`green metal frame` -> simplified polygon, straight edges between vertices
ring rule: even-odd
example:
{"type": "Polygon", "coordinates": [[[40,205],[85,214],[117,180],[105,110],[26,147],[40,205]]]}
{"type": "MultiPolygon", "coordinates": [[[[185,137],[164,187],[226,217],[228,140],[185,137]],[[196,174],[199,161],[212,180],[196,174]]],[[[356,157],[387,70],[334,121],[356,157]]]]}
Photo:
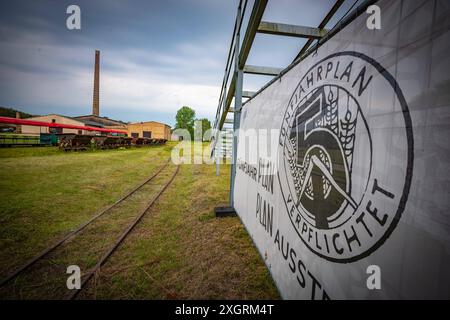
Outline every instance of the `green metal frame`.
{"type": "Polygon", "coordinates": [[[252,99],[277,79],[310,54],[314,50],[325,42],[351,21],[376,0],[365,0],[348,16],[343,18],[329,31],[324,28],[346,0],[337,0],[321,22],[316,28],[261,21],[261,20],[269,0],[255,0],[253,6],[242,43],[240,43],[241,28],[247,5],[247,0],[239,0],[237,14],[230,46],[215,119],[213,128],[215,129],[212,156],[216,158],[216,174],[219,175],[221,154],[223,150],[222,146],[217,147],[217,143],[221,138],[221,132],[226,124],[233,124],[233,143],[230,194],[230,206],[234,207],[234,185],[236,170],[236,162],[238,138],[236,133],[240,126],[240,119],[241,109],[246,104],[242,102],[242,98],[248,98],[247,102],[252,99]],[[270,67],[245,65],[257,33],[271,34],[277,36],[286,36],[307,38],[308,40],[288,67],[281,69],[270,67]],[[255,93],[243,90],[243,73],[275,76],[272,80],[255,93]],[[233,120],[227,118],[228,113],[233,114],[233,120]],[[234,108],[230,107],[234,97],[234,108]],[[318,41],[315,45],[311,46],[314,41],[318,41]],[[231,70],[234,70],[230,81],[231,70]]]}

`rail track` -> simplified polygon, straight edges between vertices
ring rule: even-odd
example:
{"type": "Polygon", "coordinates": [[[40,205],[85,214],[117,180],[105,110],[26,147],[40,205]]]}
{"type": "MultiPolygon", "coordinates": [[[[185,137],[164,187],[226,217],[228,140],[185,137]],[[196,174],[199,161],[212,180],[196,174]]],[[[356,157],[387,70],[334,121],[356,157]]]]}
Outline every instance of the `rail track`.
{"type": "Polygon", "coordinates": [[[73,292],[68,298],[71,300],[76,298],[96,272],[103,266],[108,259],[120,245],[123,241],[133,229],[146,213],[172,182],[177,174],[179,170],[179,166],[177,166],[175,171],[170,179],[157,194],[140,213],[136,218],[127,228],[121,235],[119,238],[109,249],[101,258],[98,262],[88,273],[83,279],[81,283],[81,288],[73,292]]]}
{"type": "MultiPolygon", "coordinates": [[[[160,174],[169,164],[170,158],[148,178],[112,204],[103,209],[90,219],[82,224],[46,249],[23,265],[12,272],[0,282],[0,289],[3,289],[6,285],[29,269],[39,261],[54,251],[70,239],[73,238],[83,230],[108,212],[115,208],[121,203],[130,197],[160,174]]],[[[81,281],[81,288],[72,292],[67,298],[70,299],[74,299],[83,289],[92,277],[114,252],[147,212],[170,185],[179,171],[179,166],[176,166],[176,169],[170,178],[150,201],[145,207],[121,234],[117,241],[110,247],[93,268],[91,268],[81,281]]]]}

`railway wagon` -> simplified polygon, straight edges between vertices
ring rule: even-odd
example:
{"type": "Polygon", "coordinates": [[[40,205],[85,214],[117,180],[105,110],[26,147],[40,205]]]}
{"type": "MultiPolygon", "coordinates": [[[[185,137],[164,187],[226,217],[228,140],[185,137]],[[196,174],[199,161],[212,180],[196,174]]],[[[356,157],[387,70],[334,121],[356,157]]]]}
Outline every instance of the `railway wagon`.
{"type": "Polygon", "coordinates": [[[46,133],[42,133],[38,135],[22,134],[6,133],[2,133],[0,136],[0,147],[27,146],[57,146],[64,137],[74,135],[72,134],[64,134],[46,133]]]}
{"type": "Polygon", "coordinates": [[[42,133],[39,135],[28,135],[22,134],[2,133],[0,136],[0,147],[25,146],[58,146],[62,150],[86,150],[94,147],[98,149],[112,149],[122,147],[128,148],[132,146],[159,145],[166,143],[167,139],[136,138],[116,136],[98,136],[88,135],[66,134],[42,133]]]}
{"type": "Polygon", "coordinates": [[[60,135],[55,134],[51,133],[42,133],[38,135],[4,133],[0,135],[0,146],[4,147],[23,146],[53,146],[58,145],[59,139],[61,138],[60,135]]]}
{"type": "Polygon", "coordinates": [[[105,137],[94,137],[93,139],[95,147],[101,149],[113,149],[124,146],[122,137],[112,136],[107,136],[105,137]]]}
{"type": "Polygon", "coordinates": [[[132,145],[138,147],[142,146],[142,144],[143,146],[145,141],[144,138],[132,138],[132,145]]]}
{"type": "Polygon", "coordinates": [[[40,144],[40,136],[38,135],[27,135],[19,134],[3,133],[1,134],[0,135],[0,145],[1,147],[22,146],[39,146],[40,144]]]}
{"type": "Polygon", "coordinates": [[[104,140],[103,145],[103,149],[114,149],[119,147],[119,142],[120,138],[119,137],[109,136],[104,140]]]}
{"type": "Polygon", "coordinates": [[[167,141],[167,139],[163,139],[147,138],[132,138],[132,145],[139,147],[141,146],[150,145],[158,145],[165,144],[167,141]]]}
{"type": "Polygon", "coordinates": [[[61,137],[56,134],[52,133],[41,133],[39,139],[41,145],[50,145],[54,146],[58,145],[59,141],[59,140],[61,137]]]}
{"type": "Polygon", "coordinates": [[[97,136],[92,138],[93,144],[95,148],[100,149],[109,149],[123,147],[127,147],[125,148],[131,147],[132,143],[132,138],[128,137],[112,136],[97,136]]]}
{"type": "Polygon", "coordinates": [[[119,137],[119,142],[118,142],[120,147],[123,147],[128,148],[132,146],[132,138],[130,137],[119,137]]]}
{"type": "Polygon", "coordinates": [[[60,139],[59,144],[59,148],[66,151],[73,150],[86,150],[91,148],[102,149],[113,149],[121,147],[130,148],[128,147],[135,146],[139,147],[141,146],[160,145],[165,143],[168,141],[165,139],[137,138],[126,137],[116,136],[102,136],[80,135],[70,134],[72,135],[67,135],[60,139]]]}
{"type": "Polygon", "coordinates": [[[61,150],[68,151],[72,151],[87,150],[91,148],[92,140],[93,136],[87,135],[81,135],[71,134],[73,135],[68,135],[62,138],[59,143],[59,149],[61,150]]]}

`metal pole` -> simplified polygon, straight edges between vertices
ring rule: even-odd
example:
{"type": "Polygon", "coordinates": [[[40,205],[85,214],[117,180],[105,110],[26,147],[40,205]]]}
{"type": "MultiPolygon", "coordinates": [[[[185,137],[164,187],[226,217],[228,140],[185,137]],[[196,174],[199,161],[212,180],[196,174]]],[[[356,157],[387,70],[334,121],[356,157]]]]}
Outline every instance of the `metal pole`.
{"type": "Polygon", "coordinates": [[[216,176],[220,176],[220,162],[219,164],[220,159],[219,155],[217,153],[217,149],[216,152],[216,176]]]}
{"type": "MultiPolygon", "coordinates": [[[[234,52],[235,60],[235,72],[236,76],[235,97],[235,101],[233,127],[233,136],[231,174],[230,185],[230,206],[234,208],[234,191],[235,183],[237,152],[237,146],[238,140],[237,133],[239,128],[240,122],[240,116],[242,104],[243,73],[243,71],[240,67],[239,63],[240,47],[240,29],[238,28],[235,35],[235,48],[234,52]]],[[[241,4],[238,8],[237,19],[237,25],[239,25],[242,18],[241,13],[241,4]]]]}
{"type": "MultiPolygon", "coordinates": [[[[222,156],[222,155],[219,150],[221,147],[222,149],[222,143],[219,143],[219,148],[216,149],[217,153],[218,151],[219,153],[217,157],[216,168],[216,175],[219,176],[220,174],[220,156],[222,156]]],[[[225,82],[222,96],[221,111],[225,109],[227,86],[227,85],[225,82]]],[[[216,143],[216,145],[219,140],[220,142],[221,136],[222,138],[221,131],[219,130],[219,126],[217,126],[218,132],[218,136],[217,134],[218,139],[216,143]]],[[[225,72],[228,73],[228,64],[225,72]]]]}
{"type": "Polygon", "coordinates": [[[215,145],[216,167],[216,176],[219,176],[220,174],[220,146],[221,144],[219,138],[220,140],[220,130],[219,133],[217,135],[217,139],[215,145]]]}

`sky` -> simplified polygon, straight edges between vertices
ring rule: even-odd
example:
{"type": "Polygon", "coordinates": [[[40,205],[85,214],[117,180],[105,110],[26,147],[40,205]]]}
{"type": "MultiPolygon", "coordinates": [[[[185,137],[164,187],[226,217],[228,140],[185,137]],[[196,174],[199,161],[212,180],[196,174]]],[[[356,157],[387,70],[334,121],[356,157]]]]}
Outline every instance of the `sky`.
{"type": "MultiPolygon", "coordinates": [[[[42,115],[52,113],[70,116],[91,114],[92,107],[94,55],[96,49],[101,50],[100,75],[100,115],[128,122],[155,120],[174,126],[176,110],[186,105],[196,110],[196,117],[214,120],[237,8],[238,0],[15,0],[0,2],[0,106],[11,107],[28,113],[42,115]],[[68,30],[66,26],[67,6],[77,4],[81,10],[81,30],[68,30]]],[[[332,0],[269,0],[263,19],[267,21],[313,26],[317,26],[335,1],[332,0]]],[[[304,44],[304,39],[257,34],[247,64],[286,68],[304,44]]],[[[269,81],[271,77],[244,75],[244,90],[256,90],[269,81]]],[[[254,0],[249,0],[244,25],[244,29],[254,0]]],[[[348,0],[340,11],[342,15],[354,1],[348,0]]],[[[328,24],[333,27],[340,14],[328,24]]]]}

